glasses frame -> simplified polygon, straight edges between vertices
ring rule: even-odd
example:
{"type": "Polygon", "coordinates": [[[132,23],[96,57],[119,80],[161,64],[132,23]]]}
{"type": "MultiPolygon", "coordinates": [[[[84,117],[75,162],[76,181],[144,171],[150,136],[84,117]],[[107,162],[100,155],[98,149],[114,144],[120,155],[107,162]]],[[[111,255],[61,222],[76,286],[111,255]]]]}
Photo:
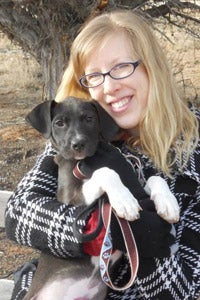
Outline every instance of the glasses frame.
{"type": "Polygon", "coordinates": [[[120,63],[114,66],[107,72],[103,73],[99,72],[95,72],[83,75],[79,80],[80,85],[86,88],[94,88],[103,84],[107,75],[111,77],[112,79],[117,80],[123,79],[128,77],[132,75],[141,62],[141,60],[137,60],[139,61],[131,62],[126,62],[120,63]],[[133,65],[133,71],[129,74],[125,76],[116,78],[111,75],[112,70],[118,66],[122,65],[126,65],[124,64],[129,64],[133,65]],[[96,85],[91,86],[87,85],[83,82],[86,77],[93,74],[98,74],[102,76],[103,76],[103,81],[100,83],[96,85]]]}

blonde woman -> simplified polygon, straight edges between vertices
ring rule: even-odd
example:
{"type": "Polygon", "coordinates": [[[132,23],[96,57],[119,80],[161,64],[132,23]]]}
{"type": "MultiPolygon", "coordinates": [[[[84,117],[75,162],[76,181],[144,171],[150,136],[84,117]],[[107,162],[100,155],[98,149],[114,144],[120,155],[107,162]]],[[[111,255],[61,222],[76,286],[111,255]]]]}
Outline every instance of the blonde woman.
{"type": "MultiPolygon", "coordinates": [[[[155,299],[170,300],[197,299],[200,293],[200,186],[200,173],[199,112],[194,105],[186,102],[177,89],[171,70],[162,51],[149,26],[141,16],[126,10],[106,13],[89,20],[84,26],[74,41],[71,50],[71,56],[56,97],[58,102],[71,95],[87,99],[92,98],[102,106],[125,132],[118,145],[125,155],[137,155],[143,169],[141,171],[132,159],[133,166],[137,172],[142,171],[145,181],[149,176],[157,174],[165,178],[171,190],[178,200],[181,212],[181,219],[176,225],[176,242],[178,246],[177,252],[171,256],[169,249],[172,243],[169,238],[171,227],[160,218],[152,208],[145,204],[138,220],[131,222],[131,227],[136,239],[140,257],[140,264],[137,277],[132,287],[123,292],[109,291],[106,299],[155,299]]],[[[98,238],[86,245],[80,245],[69,238],[74,235],[71,230],[73,217],[83,208],[67,207],[56,202],[56,191],[57,169],[53,162],[54,149],[49,144],[38,160],[35,166],[20,183],[13,197],[9,200],[6,215],[6,228],[8,237],[20,243],[48,251],[62,257],[71,256],[79,256],[84,252],[90,255],[98,255],[102,240],[103,230],[98,238]],[[36,225],[40,214],[40,226],[36,225]],[[31,211],[31,218],[28,217],[27,211],[31,211]],[[57,226],[51,225],[55,221],[57,226]]],[[[121,284],[126,281],[129,274],[126,259],[123,259],[116,280],[121,284]]],[[[115,248],[122,249],[122,243],[118,237],[118,232],[113,229],[113,241],[115,248]]],[[[90,218],[84,221],[82,227],[86,224],[85,231],[95,223],[95,213],[90,218]]],[[[23,268],[23,275],[28,277],[35,267],[29,266],[26,273],[23,268]]],[[[25,293],[19,280],[17,289],[25,293]]]]}

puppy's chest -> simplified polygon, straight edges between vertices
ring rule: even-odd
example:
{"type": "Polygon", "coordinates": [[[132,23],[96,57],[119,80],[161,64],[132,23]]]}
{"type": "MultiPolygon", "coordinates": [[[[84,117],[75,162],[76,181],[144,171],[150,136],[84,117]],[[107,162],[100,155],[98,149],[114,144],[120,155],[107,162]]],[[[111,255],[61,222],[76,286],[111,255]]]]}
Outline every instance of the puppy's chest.
{"type": "Polygon", "coordinates": [[[57,155],[54,160],[58,165],[58,182],[57,195],[57,199],[59,202],[67,204],[80,205],[84,203],[84,199],[82,193],[82,187],[83,181],[77,178],[73,175],[73,170],[76,164],[76,161],[68,160],[67,160],[63,158],[59,155],[57,155]]]}

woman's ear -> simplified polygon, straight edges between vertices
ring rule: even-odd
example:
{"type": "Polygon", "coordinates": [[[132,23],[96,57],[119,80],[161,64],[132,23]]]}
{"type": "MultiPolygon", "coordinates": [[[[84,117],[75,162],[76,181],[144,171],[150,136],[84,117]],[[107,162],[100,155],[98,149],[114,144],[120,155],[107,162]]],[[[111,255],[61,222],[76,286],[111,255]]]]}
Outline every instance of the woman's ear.
{"type": "Polygon", "coordinates": [[[100,132],[103,138],[104,139],[108,141],[112,141],[120,130],[119,126],[116,123],[110,115],[95,101],[90,102],[92,103],[92,104],[95,108],[97,112],[99,120],[100,128],[100,132]]]}

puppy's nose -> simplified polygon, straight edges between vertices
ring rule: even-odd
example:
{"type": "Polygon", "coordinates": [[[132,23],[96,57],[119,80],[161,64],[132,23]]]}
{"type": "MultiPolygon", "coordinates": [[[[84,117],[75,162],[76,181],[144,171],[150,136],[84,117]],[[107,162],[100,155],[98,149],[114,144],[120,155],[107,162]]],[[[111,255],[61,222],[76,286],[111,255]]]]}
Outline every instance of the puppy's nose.
{"type": "Polygon", "coordinates": [[[81,152],[85,147],[85,142],[80,140],[81,141],[73,141],[72,144],[72,149],[78,152],[81,152]]]}

